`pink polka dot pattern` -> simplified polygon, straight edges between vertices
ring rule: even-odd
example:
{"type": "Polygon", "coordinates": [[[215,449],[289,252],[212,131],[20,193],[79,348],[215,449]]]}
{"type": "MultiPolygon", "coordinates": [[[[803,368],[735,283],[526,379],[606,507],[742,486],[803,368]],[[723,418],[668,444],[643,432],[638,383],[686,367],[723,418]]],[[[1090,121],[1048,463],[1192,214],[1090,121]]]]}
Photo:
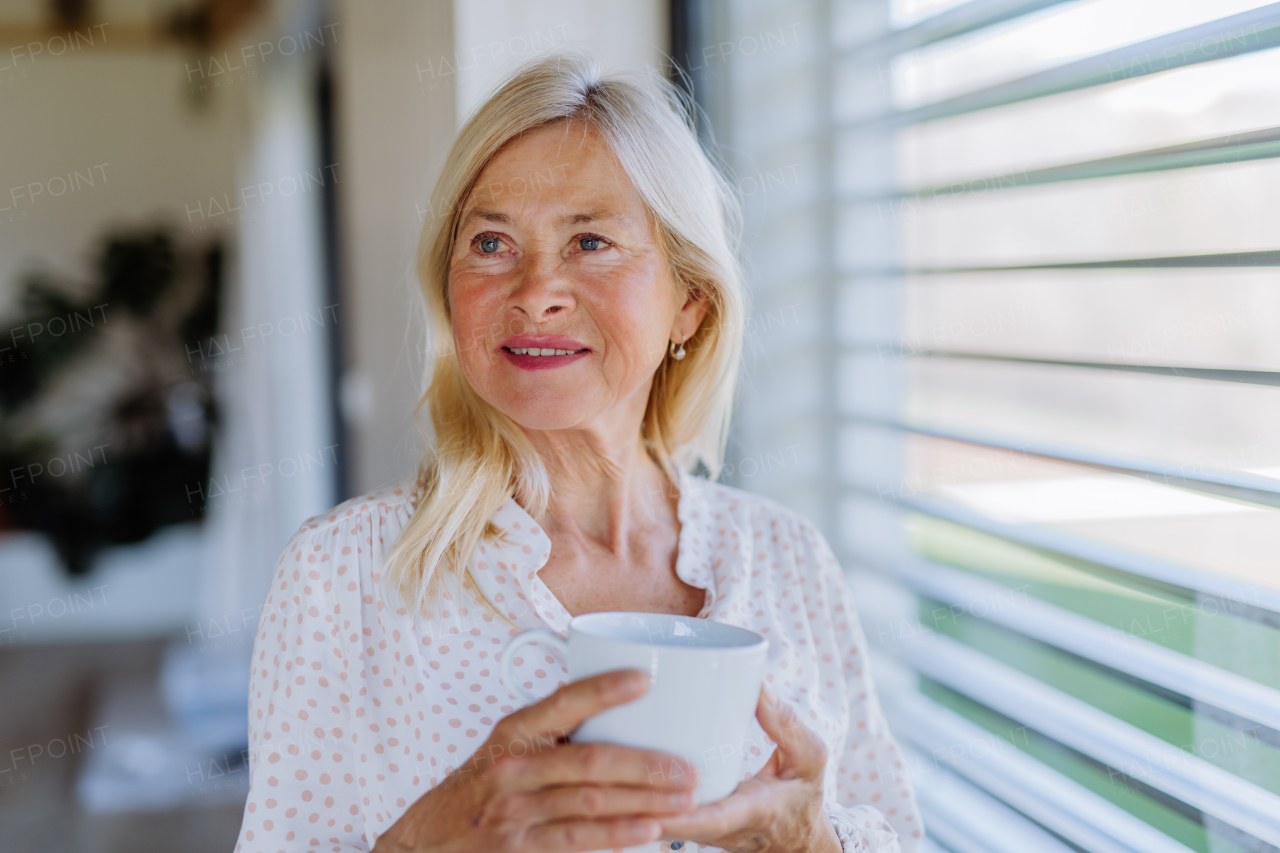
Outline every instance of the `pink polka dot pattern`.
{"type": "MultiPolygon", "coordinates": [[[[499,720],[521,705],[499,674],[498,656],[511,635],[540,626],[565,636],[570,615],[537,575],[550,554],[551,540],[512,498],[491,519],[503,536],[480,543],[468,562],[475,588],[451,575],[430,611],[413,614],[381,585],[385,557],[415,509],[408,484],[354,499],[306,522],[286,547],[273,576],[254,646],[250,701],[250,792],[235,853],[365,852],[421,796],[472,755],[499,720]],[[498,619],[479,594],[507,617],[498,619]]],[[[676,572],[685,582],[707,591],[700,617],[749,628],[771,640],[765,681],[829,746],[824,803],[846,853],[914,853],[922,842],[922,823],[903,760],[884,720],[867,665],[865,637],[841,569],[824,539],[813,525],[771,500],[681,474],[676,572]]],[[[537,695],[547,695],[568,679],[560,652],[532,643],[513,662],[520,683],[537,695]]],[[[767,763],[774,746],[754,719],[739,756],[744,779],[767,763]]],[[[627,849],[659,852],[663,842],[627,849]]]]}

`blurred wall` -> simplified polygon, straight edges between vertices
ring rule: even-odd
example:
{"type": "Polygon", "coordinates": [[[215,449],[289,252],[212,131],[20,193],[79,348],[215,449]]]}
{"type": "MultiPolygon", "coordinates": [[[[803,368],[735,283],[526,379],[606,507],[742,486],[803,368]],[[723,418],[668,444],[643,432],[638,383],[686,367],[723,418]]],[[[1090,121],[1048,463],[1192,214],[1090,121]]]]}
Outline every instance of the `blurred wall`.
{"type": "Polygon", "coordinates": [[[420,207],[425,209],[433,176],[451,140],[455,125],[455,97],[451,81],[418,80],[414,64],[453,53],[453,4],[441,2],[342,0],[339,5],[342,34],[336,55],[335,84],[338,100],[337,154],[345,177],[339,188],[344,246],[343,316],[347,319],[343,410],[350,436],[351,489],[358,494],[411,473],[419,453],[419,441],[412,426],[412,411],[420,392],[423,326],[412,274],[420,207]]]}
{"type": "Polygon", "coordinates": [[[669,51],[668,3],[663,0],[498,0],[486,3],[458,2],[455,17],[457,83],[456,87],[460,118],[469,115],[515,68],[540,54],[557,49],[581,49],[596,53],[612,68],[666,68],[663,58],[669,51]]]}
{"type": "MultiPolygon", "coordinates": [[[[97,43],[56,57],[37,52],[33,59],[24,50],[16,61],[6,52],[6,68],[0,76],[5,118],[0,128],[0,314],[11,312],[21,274],[32,268],[50,269],[75,278],[87,275],[93,258],[86,253],[101,235],[103,223],[149,223],[160,217],[180,225],[179,237],[201,223],[199,213],[188,218],[185,207],[195,208],[212,195],[236,188],[237,152],[246,134],[245,87],[225,86],[200,98],[194,93],[202,78],[184,73],[181,53],[174,49],[134,50],[115,44],[110,27],[94,33],[97,43]],[[95,183],[70,191],[59,182],[70,172],[92,176],[95,183]],[[145,129],[147,144],[139,144],[140,129],[145,129]]],[[[17,23],[23,19],[6,15],[6,21],[17,23]]]]}

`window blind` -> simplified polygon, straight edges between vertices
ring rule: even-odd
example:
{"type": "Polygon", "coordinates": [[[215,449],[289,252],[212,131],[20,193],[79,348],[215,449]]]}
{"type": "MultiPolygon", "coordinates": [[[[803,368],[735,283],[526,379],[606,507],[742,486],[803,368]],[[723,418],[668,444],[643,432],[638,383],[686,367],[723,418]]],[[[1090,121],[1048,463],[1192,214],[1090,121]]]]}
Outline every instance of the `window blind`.
{"type": "Polygon", "coordinates": [[[681,4],[693,87],[738,176],[798,175],[747,197],[747,258],[757,315],[796,318],[747,330],[751,367],[730,459],[734,484],[772,494],[819,521],[848,568],[873,654],[874,674],[926,814],[928,851],[1280,851],[1280,268],[1280,4],[1234,0],[812,0],[801,2],[707,0],[681,4]],[[788,445],[796,464],[769,471],[745,464],[788,445]]]}

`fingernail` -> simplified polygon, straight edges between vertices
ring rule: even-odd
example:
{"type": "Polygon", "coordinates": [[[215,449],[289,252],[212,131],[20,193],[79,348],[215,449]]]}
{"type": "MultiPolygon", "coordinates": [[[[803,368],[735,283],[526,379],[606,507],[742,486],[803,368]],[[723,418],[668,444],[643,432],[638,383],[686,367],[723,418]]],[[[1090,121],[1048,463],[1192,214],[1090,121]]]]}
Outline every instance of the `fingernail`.
{"type": "Polygon", "coordinates": [[[776,696],[770,688],[766,684],[762,689],[763,694],[766,704],[772,707],[777,705],[778,701],[776,696]]]}
{"type": "Polygon", "coordinates": [[[615,692],[625,694],[633,692],[647,682],[647,676],[638,670],[630,669],[622,672],[615,680],[613,686],[615,692]]]}

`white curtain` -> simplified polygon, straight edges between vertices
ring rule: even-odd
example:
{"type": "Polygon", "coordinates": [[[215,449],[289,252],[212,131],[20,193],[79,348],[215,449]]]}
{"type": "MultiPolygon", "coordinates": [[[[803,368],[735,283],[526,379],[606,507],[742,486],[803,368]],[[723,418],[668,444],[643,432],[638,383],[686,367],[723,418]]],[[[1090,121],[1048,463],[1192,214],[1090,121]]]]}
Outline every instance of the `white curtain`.
{"type": "MultiPolygon", "coordinates": [[[[330,333],[343,316],[342,307],[326,297],[322,214],[323,190],[341,177],[341,164],[320,162],[319,133],[315,111],[316,51],[261,66],[262,79],[247,99],[251,113],[237,196],[242,207],[229,272],[224,326],[227,367],[217,378],[221,420],[210,479],[205,483],[206,535],[197,620],[171,649],[165,673],[165,694],[180,723],[203,733],[210,745],[232,745],[244,734],[249,661],[253,638],[273,567],[287,541],[304,521],[337,503],[337,453],[328,362],[330,333]]],[[[286,32],[308,29],[295,15],[286,32]]],[[[313,4],[296,4],[296,12],[313,11],[313,4]]]]}

